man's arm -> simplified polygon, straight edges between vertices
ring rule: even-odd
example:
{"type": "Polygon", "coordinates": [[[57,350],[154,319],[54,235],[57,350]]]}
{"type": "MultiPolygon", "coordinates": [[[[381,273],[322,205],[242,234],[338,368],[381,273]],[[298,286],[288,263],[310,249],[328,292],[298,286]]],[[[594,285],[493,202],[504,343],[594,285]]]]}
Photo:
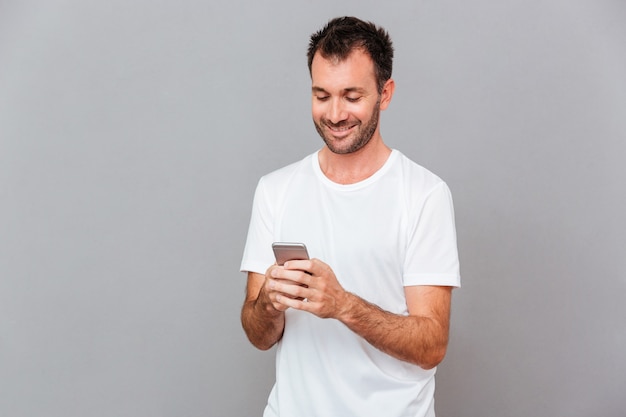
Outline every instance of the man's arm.
{"type": "Polygon", "coordinates": [[[347,306],[337,318],[353,331],[361,336],[371,344],[380,350],[399,359],[416,364],[425,369],[431,369],[438,365],[443,359],[447,350],[451,296],[452,287],[420,286],[405,287],[409,316],[403,316],[390,313],[374,305],[351,293],[347,293],[347,306]]]}
{"type": "Polygon", "coordinates": [[[263,274],[249,272],[248,276],[246,292],[246,298],[242,307],[241,318],[242,325],[248,338],[253,345],[259,349],[266,350],[270,348],[281,339],[284,329],[284,311],[287,307],[280,309],[275,308],[271,301],[265,288],[266,278],[263,274]]]}
{"type": "Polygon", "coordinates": [[[271,278],[267,284],[272,291],[271,297],[273,302],[312,313],[323,318],[335,318],[380,350],[401,360],[413,363],[425,369],[433,368],[442,361],[447,349],[451,298],[451,287],[425,286],[417,286],[405,287],[405,291],[409,316],[398,315],[384,310],[343,289],[338,282],[331,268],[319,260],[291,261],[285,264],[285,268],[269,270],[271,278]],[[287,279],[304,285],[285,285],[281,279],[287,279]]]}

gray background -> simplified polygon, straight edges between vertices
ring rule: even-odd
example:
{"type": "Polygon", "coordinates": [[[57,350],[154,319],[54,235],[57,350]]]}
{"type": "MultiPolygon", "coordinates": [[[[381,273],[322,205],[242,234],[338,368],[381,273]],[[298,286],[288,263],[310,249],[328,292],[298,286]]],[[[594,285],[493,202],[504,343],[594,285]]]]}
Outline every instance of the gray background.
{"type": "Polygon", "coordinates": [[[298,159],[322,145],[311,124],[305,51],[309,35],[333,16],[349,14],[376,21],[390,31],[395,41],[397,94],[383,117],[382,132],[386,142],[446,179],[454,194],[464,287],[454,293],[451,346],[438,376],[437,406],[439,416],[626,416],[625,196],[626,114],[626,2],[617,0],[481,1],[208,1],[0,1],[0,416],[39,416],[259,416],[273,379],[273,352],[257,352],[247,343],[238,323],[245,279],[238,271],[254,189],[260,175],[298,159]]]}

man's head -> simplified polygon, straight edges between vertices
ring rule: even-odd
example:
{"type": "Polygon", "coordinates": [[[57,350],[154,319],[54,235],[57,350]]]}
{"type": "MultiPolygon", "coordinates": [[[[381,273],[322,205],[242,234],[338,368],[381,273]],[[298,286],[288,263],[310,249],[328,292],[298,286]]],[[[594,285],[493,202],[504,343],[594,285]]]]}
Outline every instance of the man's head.
{"type": "Polygon", "coordinates": [[[386,32],[372,24],[350,17],[333,19],[319,32],[312,35],[309,50],[309,66],[312,84],[312,114],[316,129],[326,144],[329,150],[336,154],[350,154],[366,149],[375,149],[382,141],[379,130],[379,120],[380,112],[388,107],[396,85],[391,78],[391,66],[393,51],[389,37],[386,32]]]}
{"type": "Polygon", "coordinates": [[[311,72],[313,59],[318,51],[324,59],[342,61],[356,50],[361,50],[369,55],[374,64],[375,74],[379,93],[381,93],[386,82],[390,79],[392,74],[393,50],[391,39],[386,31],[370,22],[365,22],[354,17],[340,17],[332,20],[322,29],[311,36],[307,54],[309,71],[311,72]]]}

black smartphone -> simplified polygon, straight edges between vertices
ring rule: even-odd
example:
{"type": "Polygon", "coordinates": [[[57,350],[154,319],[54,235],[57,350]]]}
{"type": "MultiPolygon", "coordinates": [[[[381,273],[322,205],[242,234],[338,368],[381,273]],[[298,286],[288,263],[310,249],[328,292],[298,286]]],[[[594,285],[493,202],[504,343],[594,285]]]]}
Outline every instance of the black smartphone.
{"type": "Polygon", "coordinates": [[[286,261],[293,260],[300,260],[309,259],[308,251],[304,243],[284,242],[275,242],[271,245],[274,252],[277,264],[282,266],[286,261]]]}

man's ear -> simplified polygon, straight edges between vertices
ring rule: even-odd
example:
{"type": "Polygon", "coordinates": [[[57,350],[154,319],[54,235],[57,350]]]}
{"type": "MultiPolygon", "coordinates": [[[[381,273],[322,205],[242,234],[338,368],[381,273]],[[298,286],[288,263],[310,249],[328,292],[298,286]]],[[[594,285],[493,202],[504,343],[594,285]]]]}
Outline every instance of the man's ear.
{"type": "Polygon", "coordinates": [[[380,107],[381,110],[385,110],[389,105],[395,90],[395,82],[392,78],[386,81],[381,94],[380,107]]]}

